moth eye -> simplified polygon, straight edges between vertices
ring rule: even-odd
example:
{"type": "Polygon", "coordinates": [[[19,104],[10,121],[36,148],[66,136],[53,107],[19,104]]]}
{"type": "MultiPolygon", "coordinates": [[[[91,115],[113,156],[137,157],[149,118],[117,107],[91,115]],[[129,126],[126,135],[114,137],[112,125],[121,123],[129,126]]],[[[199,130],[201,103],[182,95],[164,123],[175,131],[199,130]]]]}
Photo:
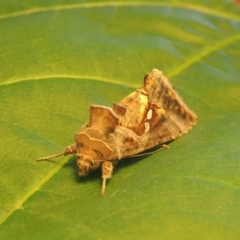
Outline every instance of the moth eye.
{"type": "Polygon", "coordinates": [[[147,122],[146,121],[144,125],[145,127],[145,133],[149,131],[150,129],[150,124],[147,122]]]}
{"type": "Polygon", "coordinates": [[[151,119],[153,114],[153,110],[151,108],[147,113],[147,120],[150,120],[151,119]]]}

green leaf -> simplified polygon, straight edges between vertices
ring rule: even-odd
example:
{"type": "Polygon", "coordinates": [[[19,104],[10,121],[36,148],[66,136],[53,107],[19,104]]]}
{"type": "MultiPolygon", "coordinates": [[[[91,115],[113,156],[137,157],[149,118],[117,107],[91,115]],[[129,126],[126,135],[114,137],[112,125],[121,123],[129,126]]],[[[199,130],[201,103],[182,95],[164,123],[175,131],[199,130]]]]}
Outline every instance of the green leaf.
{"type": "Polygon", "coordinates": [[[0,1],[0,103],[0,142],[0,239],[167,239],[238,239],[240,232],[240,147],[239,129],[240,125],[240,16],[239,6],[230,1],[176,1],[88,1],[66,0],[56,1],[21,0],[17,1],[0,1]],[[171,143],[169,149],[160,151],[152,155],[136,159],[128,159],[119,163],[107,185],[105,196],[100,199],[101,173],[97,171],[86,178],[79,179],[76,172],[74,157],[64,157],[48,162],[36,162],[37,158],[60,152],[74,140],[75,131],[89,120],[89,105],[94,104],[110,106],[141,86],[144,75],[150,72],[154,67],[163,71],[191,109],[197,113],[200,122],[189,133],[171,143]]]}

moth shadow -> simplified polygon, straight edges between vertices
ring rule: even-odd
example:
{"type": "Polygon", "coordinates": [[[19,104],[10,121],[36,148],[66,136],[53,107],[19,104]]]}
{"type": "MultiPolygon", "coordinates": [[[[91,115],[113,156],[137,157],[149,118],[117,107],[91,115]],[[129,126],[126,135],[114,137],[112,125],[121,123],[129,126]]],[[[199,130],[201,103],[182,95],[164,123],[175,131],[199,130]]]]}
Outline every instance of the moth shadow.
{"type": "MultiPolygon", "coordinates": [[[[127,168],[147,158],[148,157],[153,155],[159,152],[166,147],[157,146],[148,150],[135,155],[124,158],[120,160],[117,160],[115,165],[114,166],[113,175],[119,170],[123,168],[127,168]]],[[[80,177],[78,174],[76,164],[76,158],[74,155],[70,157],[68,161],[63,167],[70,168],[72,172],[72,176],[74,176],[75,182],[84,184],[83,183],[87,182],[96,181],[96,178],[99,182],[99,178],[101,181],[101,168],[91,172],[88,176],[84,177],[80,177]]],[[[166,143],[169,144],[170,142],[166,143]]]]}
{"type": "Polygon", "coordinates": [[[134,156],[121,159],[122,160],[118,160],[120,161],[115,165],[114,172],[115,172],[119,171],[117,170],[123,168],[127,168],[131,166],[132,165],[134,165],[143,160],[147,158],[148,156],[149,158],[149,154],[147,157],[147,155],[145,156],[138,156],[134,157],[134,156]]]}
{"type": "Polygon", "coordinates": [[[141,152],[138,154],[127,157],[120,160],[116,165],[116,169],[113,171],[117,171],[118,168],[125,168],[135,164],[147,158],[148,157],[153,155],[159,152],[161,152],[159,151],[169,147],[156,146],[156,147],[149,149],[145,151],[141,152]]]}

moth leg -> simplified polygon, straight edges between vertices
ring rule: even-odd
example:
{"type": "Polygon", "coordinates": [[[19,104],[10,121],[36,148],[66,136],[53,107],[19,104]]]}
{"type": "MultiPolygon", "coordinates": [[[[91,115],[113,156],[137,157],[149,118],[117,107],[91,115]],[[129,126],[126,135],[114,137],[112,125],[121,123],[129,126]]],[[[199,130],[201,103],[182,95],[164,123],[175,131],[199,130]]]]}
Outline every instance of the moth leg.
{"type": "Polygon", "coordinates": [[[165,148],[166,149],[170,148],[169,145],[163,144],[162,143],[161,148],[165,148]]]}
{"type": "Polygon", "coordinates": [[[102,177],[103,181],[102,182],[101,197],[103,196],[105,191],[106,185],[106,180],[110,178],[111,178],[113,170],[113,164],[111,162],[107,161],[105,161],[104,163],[103,161],[102,168],[102,177]]]}

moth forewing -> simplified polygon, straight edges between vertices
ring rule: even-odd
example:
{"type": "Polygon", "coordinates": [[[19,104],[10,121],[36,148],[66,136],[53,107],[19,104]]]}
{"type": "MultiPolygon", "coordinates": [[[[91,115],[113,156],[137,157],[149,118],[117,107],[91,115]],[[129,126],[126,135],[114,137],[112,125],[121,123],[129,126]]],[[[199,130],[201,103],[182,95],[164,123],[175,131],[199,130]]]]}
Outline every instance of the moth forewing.
{"type": "Polygon", "coordinates": [[[150,73],[145,76],[143,86],[130,94],[120,102],[113,105],[113,109],[107,107],[94,105],[90,109],[90,121],[79,129],[75,136],[76,145],[71,145],[65,149],[63,153],[37,159],[39,160],[45,160],[62,155],[76,154],[78,171],[79,176],[87,176],[91,171],[102,168],[102,185],[101,196],[103,196],[106,188],[106,180],[111,178],[114,164],[121,159],[136,155],[146,150],[159,146],[167,146],[164,144],[188,132],[196,124],[197,120],[196,114],[190,110],[169,82],[159,70],[153,69],[150,73]]]}

